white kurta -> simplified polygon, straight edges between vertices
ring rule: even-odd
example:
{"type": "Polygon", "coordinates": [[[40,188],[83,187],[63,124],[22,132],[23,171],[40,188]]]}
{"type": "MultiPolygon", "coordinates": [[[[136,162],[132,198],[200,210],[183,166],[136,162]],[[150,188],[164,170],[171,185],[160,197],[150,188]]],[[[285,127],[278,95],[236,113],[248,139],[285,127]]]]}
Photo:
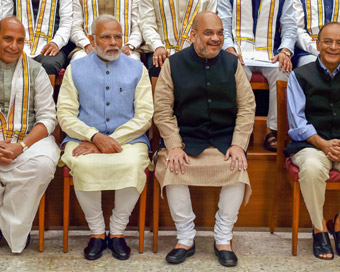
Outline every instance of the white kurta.
{"type": "MultiPolygon", "coordinates": [[[[35,214],[38,208],[41,197],[44,193],[49,183],[53,177],[59,157],[60,150],[56,144],[53,136],[48,136],[35,143],[26,151],[17,157],[15,161],[9,165],[0,165],[0,228],[5,238],[13,253],[19,253],[24,249],[27,237],[31,229],[35,214]]],[[[49,133],[53,131],[57,122],[56,119],[55,106],[52,96],[53,89],[46,73],[42,67],[33,60],[30,60],[31,63],[30,68],[38,70],[31,75],[38,75],[32,80],[31,89],[34,93],[33,105],[34,113],[29,113],[35,118],[36,122],[44,125],[49,133]]],[[[2,62],[2,68],[6,69],[2,62]]],[[[15,91],[12,85],[12,92],[15,91]]]]}

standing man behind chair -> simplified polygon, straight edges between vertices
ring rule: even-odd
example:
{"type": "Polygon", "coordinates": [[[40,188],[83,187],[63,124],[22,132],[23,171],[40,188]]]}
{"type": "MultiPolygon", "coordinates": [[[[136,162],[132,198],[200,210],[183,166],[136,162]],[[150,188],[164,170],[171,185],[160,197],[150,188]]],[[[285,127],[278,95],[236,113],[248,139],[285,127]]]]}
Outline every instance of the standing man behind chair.
{"type": "Polygon", "coordinates": [[[190,35],[193,45],[170,57],[165,61],[156,86],[155,97],[155,114],[154,119],[163,140],[156,167],[156,176],[160,183],[162,189],[166,186],[166,192],[171,214],[176,226],[178,242],[173,250],[167,255],[166,260],[170,263],[180,263],[195,253],[195,227],[194,223],[195,215],[192,210],[188,185],[199,186],[215,186],[222,187],[216,215],[215,228],[215,240],[214,249],[220,263],[225,266],[236,266],[237,258],[231,248],[232,232],[234,224],[237,220],[238,211],[243,199],[247,202],[251,192],[247,170],[247,161],[245,155],[254,123],[254,117],[255,107],[254,96],[241,64],[235,56],[222,50],[223,42],[223,28],[221,20],[215,13],[206,11],[200,13],[195,17],[190,35]]]}
{"type": "Polygon", "coordinates": [[[121,260],[129,259],[131,249],[127,246],[123,235],[131,213],[145,185],[146,177],[144,170],[149,164],[148,151],[149,141],[145,134],[151,125],[151,121],[153,113],[153,103],[151,87],[147,71],[141,62],[133,59],[121,53],[122,43],[122,29],[118,21],[112,15],[100,15],[92,25],[92,33],[89,37],[95,51],[84,57],[73,61],[67,68],[60,91],[58,101],[58,119],[61,127],[68,135],[63,143],[66,143],[65,152],[62,159],[71,170],[77,198],[84,213],[91,232],[91,237],[88,245],[84,250],[85,259],[94,260],[102,256],[102,252],[106,247],[105,224],[101,206],[101,190],[115,190],[115,204],[110,221],[110,233],[107,238],[109,247],[114,257],[121,260]]]}
{"type": "Polygon", "coordinates": [[[147,60],[150,77],[158,77],[161,68],[166,58],[171,55],[191,45],[189,37],[193,19],[199,11],[209,11],[216,12],[217,0],[176,0],[172,1],[166,0],[140,0],[139,15],[139,26],[146,44],[144,49],[147,54],[147,60]]]}
{"type": "MultiPolygon", "coordinates": [[[[290,129],[289,134],[293,140],[285,150],[286,155],[291,155],[292,162],[299,167],[299,181],[302,194],[313,225],[313,251],[315,256],[322,259],[333,259],[334,256],[327,231],[326,222],[323,216],[323,209],[325,198],[326,181],[329,177],[330,168],[340,170],[340,71],[340,23],[332,22],[322,27],[316,42],[317,48],[320,54],[316,61],[295,69],[290,76],[287,89],[288,117],[290,129]]],[[[336,250],[340,256],[340,218],[338,213],[327,225],[334,234],[336,250]]]]}
{"type": "Polygon", "coordinates": [[[245,65],[244,68],[249,81],[253,72],[261,72],[267,80],[269,84],[269,106],[267,120],[267,134],[265,138],[264,145],[269,151],[275,152],[277,143],[276,138],[277,124],[276,89],[276,81],[281,80],[288,81],[289,72],[292,70],[291,58],[294,52],[294,47],[296,38],[297,28],[296,20],[294,15],[293,0],[221,0],[216,11],[222,20],[225,31],[225,39],[223,49],[240,57],[247,63],[247,60],[256,60],[258,66],[251,66],[245,65]],[[269,63],[278,63],[278,67],[272,67],[262,66],[261,61],[269,63]]]}
{"type": "Polygon", "coordinates": [[[122,26],[123,35],[122,45],[123,43],[122,52],[125,54],[135,59],[140,60],[140,53],[136,51],[142,43],[143,39],[137,23],[139,0],[109,0],[111,1],[103,0],[73,0],[73,21],[70,40],[78,46],[72,56],[72,60],[85,56],[94,51],[94,50],[87,35],[91,35],[91,26],[96,17],[101,14],[109,14],[115,16],[122,26]]]}
{"type": "Polygon", "coordinates": [[[55,106],[53,99],[53,89],[46,73],[39,63],[31,59],[23,52],[25,36],[25,30],[22,24],[14,16],[0,21],[0,150],[0,235],[2,233],[13,253],[20,253],[27,246],[26,242],[41,198],[53,177],[59,157],[59,149],[53,136],[49,136],[57,124],[55,106]]]}
{"type": "Polygon", "coordinates": [[[294,59],[297,63],[297,66],[301,66],[308,63],[315,61],[319,53],[316,46],[316,42],[318,34],[322,26],[330,22],[335,21],[339,21],[340,11],[340,0],[322,0],[320,3],[320,0],[294,0],[294,7],[298,28],[297,42],[297,46],[295,54],[294,59]]]}
{"type": "Polygon", "coordinates": [[[26,33],[24,51],[30,57],[41,63],[48,74],[53,74],[57,75],[60,70],[65,64],[69,49],[66,46],[69,40],[72,23],[72,0],[27,0],[23,1],[13,0],[1,0],[1,5],[3,5],[3,17],[9,17],[15,15],[22,23],[24,25],[26,33]]]}

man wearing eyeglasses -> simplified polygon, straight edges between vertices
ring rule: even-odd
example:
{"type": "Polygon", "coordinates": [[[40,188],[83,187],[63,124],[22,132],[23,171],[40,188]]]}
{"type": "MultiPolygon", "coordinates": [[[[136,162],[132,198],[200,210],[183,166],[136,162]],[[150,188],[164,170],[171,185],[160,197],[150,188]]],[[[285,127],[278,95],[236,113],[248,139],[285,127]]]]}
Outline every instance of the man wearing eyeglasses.
{"type": "Polygon", "coordinates": [[[322,26],[327,23],[334,21],[339,21],[340,7],[340,0],[294,0],[294,4],[295,16],[297,21],[298,27],[297,44],[296,42],[295,54],[292,60],[298,67],[311,62],[314,62],[319,54],[316,44],[316,40],[319,32],[322,26]]]}
{"type": "Polygon", "coordinates": [[[340,22],[331,22],[322,27],[316,41],[316,48],[320,53],[316,61],[297,68],[291,74],[288,81],[287,93],[289,129],[289,134],[293,140],[285,150],[286,155],[290,155],[293,163],[299,167],[299,181],[302,194],[313,225],[313,250],[315,257],[322,259],[333,259],[334,255],[328,235],[327,228],[334,236],[336,252],[340,255],[340,218],[338,213],[335,218],[327,223],[323,215],[323,209],[325,198],[326,181],[329,177],[329,169],[340,169],[340,75],[339,71],[340,67],[340,22]]]}
{"type": "Polygon", "coordinates": [[[124,231],[129,221],[129,217],[145,185],[146,177],[144,171],[149,164],[148,151],[149,142],[145,133],[150,126],[153,113],[153,104],[151,87],[147,71],[141,62],[133,59],[121,53],[122,43],[122,28],[118,21],[111,15],[100,15],[92,25],[92,33],[89,37],[95,51],[84,57],[73,61],[67,68],[60,91],[58,101],[58,120],[61,127],[68,135],[62,144],[66,144],[62,160],[71,169],[76,195],[91,231],[91,237],[88,245],[84,250],[84,257],[89,260],[96,260],[102,256],[102,251],[108,246],[116,259],[125,260],[130,257],[130,249],[127,245],[124,238],[124,231]],[[115,190],[115,203],[110,222],[110,233],[106,238],[105,225],[101,204],[101,194],[102,190],[115,190]]]}

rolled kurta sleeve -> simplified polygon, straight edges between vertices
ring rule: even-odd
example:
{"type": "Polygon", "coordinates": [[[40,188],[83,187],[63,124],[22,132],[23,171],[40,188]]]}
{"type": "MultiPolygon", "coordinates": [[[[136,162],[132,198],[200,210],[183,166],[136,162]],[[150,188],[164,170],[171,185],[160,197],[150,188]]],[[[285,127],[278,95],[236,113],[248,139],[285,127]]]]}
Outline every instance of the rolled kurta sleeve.
{"type": "Polygon", "coordinates": [[[51,134],[54,130],[57,124],[55,105],[53,98],[53,87],[52,87],[48,76],[43,68],[41,68],[36,78],[35,83],[34,107],[36,121],[34,125],[41,123],[46,127],[48,134],[51,134]]]}
{"type": "Polygon", "coordinates": [[[73,0],[73,18],[71,32],[70,40],[74,43],[75,43],[77,47],[79,47],[83,49],[86,45],[90,44],[90,42],[86,35],[84,28],[84,17],[82,7],[79,1],[80,0],[73,0]]]}
{"type": "Polygon", "coordinates": [[[72,22],[72,0],[60,0],[59,13],[60,20],[59,27],[56,33],[51,41],[52,42],[56,43],[59,48],[60,49],[65,46],[68,42],[70,37],[72,22]]]}
{"type": "Polygon", "coordinates": [[[174,87],[173,82],[171,77],[170,64],[169,60],[167,58],[162,67],[156,86],[154,98],[155,108],[154,121],[158,128],[161,136],[163,138],[166,148],[169,150],[178,147],[184,148],[184,144],[182,143],[182,139],[180,135],[176,116],[174,114],[174,87]]]}
{"type": "Polygon", "coordinates": [[[158,32],[158,28],[156,20],[156,12],[154,7],[153,0],[141,0],[139,6],[139,11],[138,24],[139,26],[144,39],[147,45],[151,45],[152,51],[154,51],[159,47],[165,47],[162,41],[162,39],[159,33],[158,32]]]}
{"type": "Polygon", "coordinates": [[[99,131],[95,127],[91,127],[82,121],[78,119],[79,111],[79,107],[78,92],[75,86],[73,81],[72,74],[71,65],[69,65],[66,70],[60,90],[58,97],[57,110],[57,115],[59,123],[63,131],[68,135],[73,138],[78,139],[82,141],[90,141],[92,136],[99,131]]]}
{"type": "Polygon", "coordinates": [[[111,135],[120,145],[127,143],[139,137],[145,133],[151,126],[152,119],[153,113],[153,104],[152,91],[148,73],[145,67],[143,65],[143,72],[141,78],[138,83],[135,90],[134,103],[134,108],[135,110],[134,117],[124,124],[118,127],[111,135]]]}
{"type": "Polygon", "coordinates": [[[238,62],[238,66],[235,74],[235,78],[237,91],[237,98],[236,96],[237,104],[237,114],[234,132],[233,134],[232,145],[236,145],[240,147],[246,152],[248,146],[250,137],[253,130],[255,113],[255,100],[254,95],[252,89],[240,62],[238,62]]]}

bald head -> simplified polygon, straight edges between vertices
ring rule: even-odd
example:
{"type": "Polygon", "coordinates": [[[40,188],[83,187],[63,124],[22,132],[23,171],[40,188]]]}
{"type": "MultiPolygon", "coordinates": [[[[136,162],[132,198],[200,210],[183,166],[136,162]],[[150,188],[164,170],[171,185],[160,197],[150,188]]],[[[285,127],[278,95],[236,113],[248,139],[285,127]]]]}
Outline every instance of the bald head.
{"type": "Polygon", "coordinates": [[[6,63],[14,62],[19,59],[23,51],[25,39],[25,30],[22,24],[17,18],[13,17],[9,17],[1,20],[0,23],[0,60],[6,63]]]}
{"type": "Polygon", "coordinates": [[[221,19],[215,13],[208,11],[199,12],[195,17],[192,25],[192,29],[190,34],[190,38],[194,46],[195,51],[200,57],[205,58],[212,58],[216,57],[219,53],[223,45],[224,40],[224,36],[223,25],[221,19]]]}
{"type": "Polygon", "coordinates": [[[217,14],[210,11],[202,11],[196,15],[192,24],[192,29],[198,30],[199,27],[207,20],[213,20],[216,22],[218,22],[223,28],[223,26],[222,22],[220,18],[217,14]]]}

